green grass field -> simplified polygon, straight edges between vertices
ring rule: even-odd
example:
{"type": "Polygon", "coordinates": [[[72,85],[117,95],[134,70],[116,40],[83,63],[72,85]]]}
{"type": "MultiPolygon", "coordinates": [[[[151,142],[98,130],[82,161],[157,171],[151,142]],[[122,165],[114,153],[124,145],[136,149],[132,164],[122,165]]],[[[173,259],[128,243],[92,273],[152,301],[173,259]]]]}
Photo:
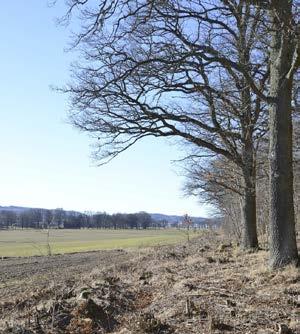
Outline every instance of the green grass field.
{"type": "MultiPolygon", "coordinates": [[[[173,229],[165,230],[50,230],[50,234],[49,243],[52,254],[56,254],[88,251],[119,248],[144,247],[162,244],[174,243],[186,239],[185,231],[180,231],[173,229]]],[[[47,241],[47,231],[39,230],[0,230],[0,257],[22,256],[45,255],[49,254],[49,249],[47,241]]]]}

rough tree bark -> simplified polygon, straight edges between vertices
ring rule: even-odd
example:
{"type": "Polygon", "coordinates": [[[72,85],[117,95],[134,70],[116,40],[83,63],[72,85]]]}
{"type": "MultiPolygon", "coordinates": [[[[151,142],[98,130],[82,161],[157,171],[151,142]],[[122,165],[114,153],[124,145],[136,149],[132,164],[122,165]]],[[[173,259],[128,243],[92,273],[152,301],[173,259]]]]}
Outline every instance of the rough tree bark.
{"type": "Polygon", "coordinates": [[[273,7],[270,11],[270,15],[272,30],[272,36],[270,60],[270,71],[271,75],[270,82],[270,94],[273,99],[270,109],[270,116],[269,120],[270,130],[270,147],[269,151],[270,173],[270,264],[272,268],[278,268],[297,261],[298,256],[296,240],[294,210],[293,195],[293,175],[292,152],[292,119],[291,114],[292,88],[293,78],[288,76],[293,62],[294,45],[290,30],[290,25],[292,21],[292,1],[287,1],[277,0],[272,2],[273,7]]]}
{"type": "Polygon", "coordinates": [[[258,243],[256,217],[256,168],[254,158],[254,149],[253,144],[250,140],[245,146],[243,154],[245,163],[245,167],[243,169],[244,183],[244,195],[241,200],[242,224],[242,248],[246,250],[249,249],[258,249],[258,243]]]}

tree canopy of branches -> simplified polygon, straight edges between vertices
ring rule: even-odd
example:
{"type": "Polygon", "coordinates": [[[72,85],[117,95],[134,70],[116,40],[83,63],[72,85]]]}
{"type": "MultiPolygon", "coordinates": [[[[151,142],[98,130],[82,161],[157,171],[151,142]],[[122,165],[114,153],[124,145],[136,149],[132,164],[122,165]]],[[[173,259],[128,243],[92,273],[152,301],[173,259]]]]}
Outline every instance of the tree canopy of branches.
{"type": "Polygon", "coordinates": [[[261,22],[265,11],[253,7],[243,0],[229,1],[135,1],[131,0],[99,1],[99,6],[92,6],[89,1],[68,1],[69,10],[66,19],[76,12],[80,13],[83,24],[82,29],[74,40],[74,45],[80,48],[83,54],[81,63],[74,66],[73,82],[63,90],[71,95],[71,119],[74,125],[95,135],[97,145],[96,157],[109,160],[125,150],[144,137],[176,137],[217,155],[221,155],[238,165],[243,170],[244,186],[242,213],[243,219],[243,247],[257,249],[255,185],[255,144],[265,131],[265,117],[264,111],[265,85],[268,77],[266,48],[264,39],[257,36],[264,36],[261,22]]]}
{"type": "Polygon", "coordinates": [[[216,0],[100,0],[96,2],[89,0],[67,0],[68,10],[64,20],[68,21],[72,15],[78,14],[82,24],[81,30],[74,37],[74,46],[82,51],[81,62],[73,66],[73,81],[62,90],[71,96],[71,120],[75,126],[94,135],[97,149],[95,153],[96,158],[110,160],[145,137],[175,137],[234,162],[242,171],[244,186],[242,211],[243,223],[243,247],[248,248],[257,248],[255,193],[255,143],[265,132],[263,112],[266,104],[270,107],[270,127],[271,241],[271,266],[277,267],[294,261],[298,257],[294,229],[291,124],[291,105],[293,77],[299,65],[299,25],[295,21],[298,13],[293,10],[294,1],[216,0]],[[266,84],[270,73],[270,87],[266,84]]]}

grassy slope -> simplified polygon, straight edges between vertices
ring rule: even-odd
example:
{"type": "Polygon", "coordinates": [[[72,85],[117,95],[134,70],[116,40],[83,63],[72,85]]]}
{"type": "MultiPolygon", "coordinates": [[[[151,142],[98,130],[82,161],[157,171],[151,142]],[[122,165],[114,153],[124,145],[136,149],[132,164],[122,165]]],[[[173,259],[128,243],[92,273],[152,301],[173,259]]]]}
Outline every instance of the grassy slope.
{"type": "MultiPolygon", "coordinates": [[[[171,230],[81,230],[50,230],[50,247],[53,254],[77,252],[105,249],[124,248],[151,246],[163,243],[175,243],[187,237],[183,231],[171,230]]],[[[23,256],[44,255],[48,253],[47,240],[47,232],[36,230],[12,230],[10,231],[0,231],[0,256],[23,256]]]]}

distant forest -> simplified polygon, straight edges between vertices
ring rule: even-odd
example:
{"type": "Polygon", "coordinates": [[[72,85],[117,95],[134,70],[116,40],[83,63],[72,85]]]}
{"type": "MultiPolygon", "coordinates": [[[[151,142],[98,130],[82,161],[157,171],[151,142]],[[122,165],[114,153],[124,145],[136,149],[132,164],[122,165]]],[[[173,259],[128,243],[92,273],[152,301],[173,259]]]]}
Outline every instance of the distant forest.
{"type": "MultiPolygon", "coordinates": [[[[0,209],[0,229],[19,228],[34,228],[38,229],[53,228],[78,229],[85,228],[125,229],[165,228],[171,226],[170,225],[175,227],[182,225],[183,217],[175,216],[171,216],[172,222],[164,218],[169,216],[167,216],[156,214],[154,219],[149,213],[144,212],[132,213],[128,214],[124,213],[108,214],[104,212],[98,213],[82,213],[75,211],[66,211],[62,209],[58,209],[50,210],[46,209],[24,208],[15,208],[10,208],[0,209]]],[[[192,222],[193,226],[205,227],[208,223],[208,220],[203,218],[194,218],[192,222]]]]}

